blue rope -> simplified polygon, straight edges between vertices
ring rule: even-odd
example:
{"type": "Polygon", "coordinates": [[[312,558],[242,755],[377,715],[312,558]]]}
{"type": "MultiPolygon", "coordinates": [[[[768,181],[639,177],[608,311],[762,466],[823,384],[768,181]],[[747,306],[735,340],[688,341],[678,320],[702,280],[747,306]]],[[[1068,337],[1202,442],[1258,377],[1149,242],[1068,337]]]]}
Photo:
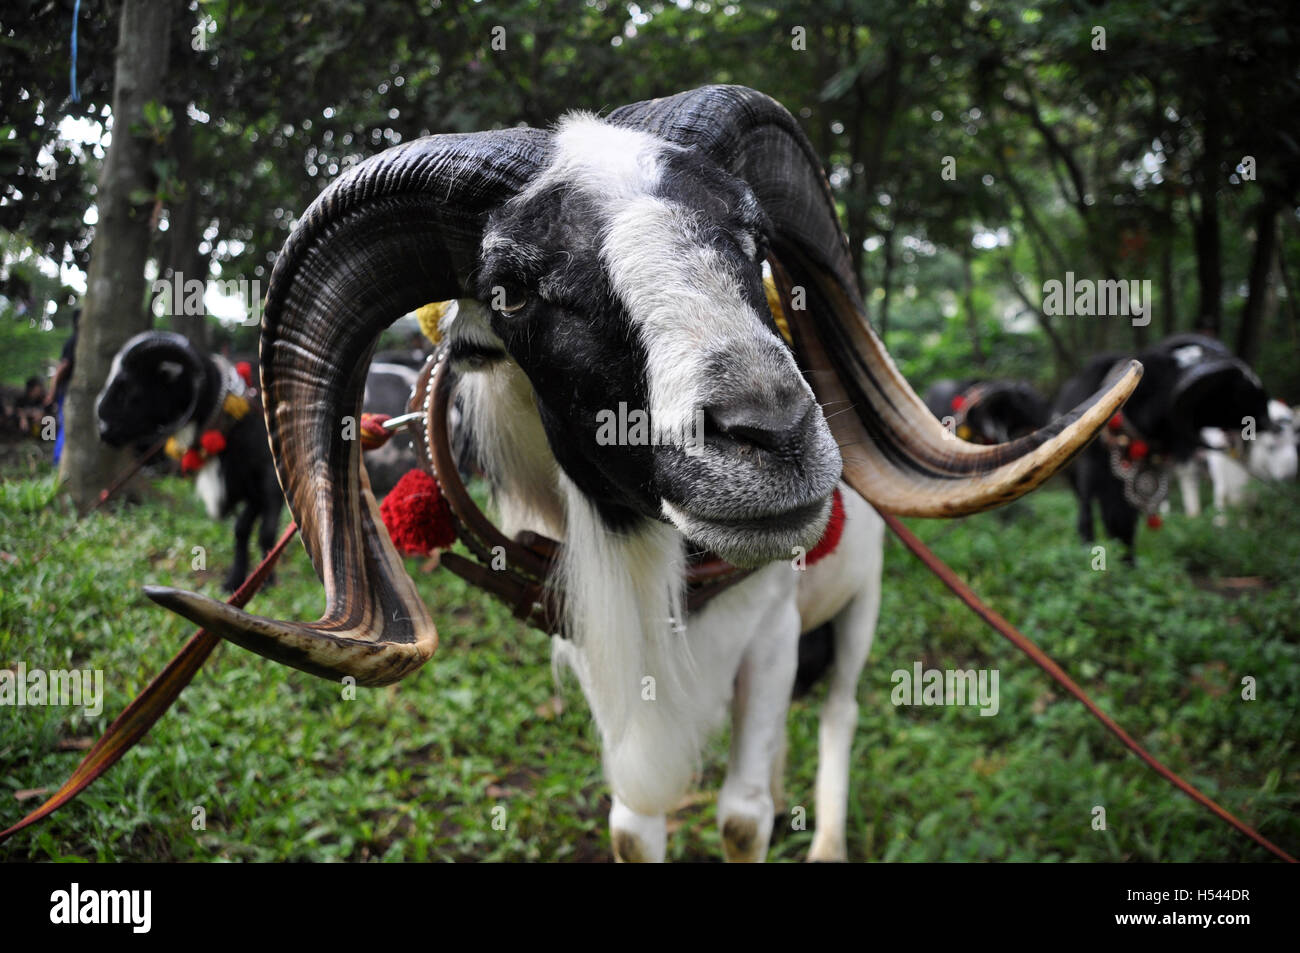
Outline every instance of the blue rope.
{"type": "Polygon", "coordinates": [[[80,0],[75,0],[71,39],[71,64],[70,75],[71,101],[79,104],[80,98],[77,86],[76,70],[78,53],[78,25],[80,0]]]}

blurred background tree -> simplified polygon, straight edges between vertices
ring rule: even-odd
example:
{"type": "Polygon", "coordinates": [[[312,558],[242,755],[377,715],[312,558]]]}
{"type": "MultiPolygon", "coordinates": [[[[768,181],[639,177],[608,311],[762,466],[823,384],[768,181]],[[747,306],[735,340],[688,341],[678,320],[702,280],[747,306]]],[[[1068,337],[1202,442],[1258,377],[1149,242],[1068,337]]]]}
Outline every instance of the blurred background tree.
{"type": "MultiPolygon", "coordinates": [[[[148,96],[153,151],[134,199],[149,212],[148,276],[265,281],[296,216],[344,168],[386,147],[424,134],[552,122],[567,109],[603,109],[712,82],[744,83],[770,93],[797,115],[822,158],[839,203],[871,317],[918,388],[939,376],[1021,376],[1050,392],[1092,352],[1136,347],[1174,331],[1201,329],[1220,336],[1257,367],[1269,388],[1292,403],[1300,401],[1300,323],[1296,311],[1300,153],[1300,6],[1281,0],[1244,7],[1221,0],[1099,3],[869,0],[621,3],[605,0],[557,4],[519,0],[292,0],[280,3],[216,0],[177,7],[171,18],[165,79],[148,96]],[[1066,275],[1151,280],[1154,298],[1149,328],[1118,318],[1051,317],[1042,311],[1043,283],[1066,275]]],[[[116,37],[126,3],[84,4],[78,17],[77,102],[69,90],[74,0],[3,0],[0,11],[0,381],[11,384],[33,373],[33,354],[55,355],[95,254],[101,199],[94,190],[111,132],[116,37]],[[33,274],[56,284],[52,294],[32,298],[33,274]]],[[[230,318],[141,316],[176,328],[203,346],[251,351],[257,328],[239,325],[240,308],[209,293],[210,309],[230,318]]]]}

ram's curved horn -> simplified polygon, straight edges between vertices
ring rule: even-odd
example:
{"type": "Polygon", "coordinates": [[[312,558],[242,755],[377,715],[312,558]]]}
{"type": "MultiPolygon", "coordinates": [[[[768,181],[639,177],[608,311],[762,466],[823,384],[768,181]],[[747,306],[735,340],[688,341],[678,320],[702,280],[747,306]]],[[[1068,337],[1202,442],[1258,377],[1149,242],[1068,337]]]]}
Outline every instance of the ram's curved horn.
{"type": "Polygon", "coordinates": [[[772,260],[786,303],[803,298],[805,307],[787,309],[796,354],[820,401],[833,410],[826,417],[841,447],[846,481],[880,509],[904,515],[957,516],[1008,502],[1039,485],[1083,448],[1136,387],[1142,366],[1133,361],[1086,402],[1042,429],[1004,445],[979,446],[956,439],[936,420],[900,373],[867,320],[828,183],[810,145],[790,113],[769,97],[745,87],[714,86],[616,109],[608,117],[613,123],[639,128],[685,147],[696,148],[750,185],[771,224],[772,260]]]}
{"type": "Polygon", "coordinates": [[[326,610],[319,622],[305,623],[260,618],[201,595],[168,588],[146,588],[148,597],[234,642],[264,656],[323,677],[353,676],[361,685],[396,682],[429,659],[436,644],[436,630],[383,526],[374,497],[362,486],[357,428],[367,366],[379,333],[400,316],[424,304],[466,295],[487,214],[527,184],[542,162],[549,134],[527,128],[488,133],[427,137],[384,152],[350,170],[317,198],[287,240],[270,279],[261,337],[261,377],[268,431],[280,481],[314,566],[326,589],[326,610]]]}

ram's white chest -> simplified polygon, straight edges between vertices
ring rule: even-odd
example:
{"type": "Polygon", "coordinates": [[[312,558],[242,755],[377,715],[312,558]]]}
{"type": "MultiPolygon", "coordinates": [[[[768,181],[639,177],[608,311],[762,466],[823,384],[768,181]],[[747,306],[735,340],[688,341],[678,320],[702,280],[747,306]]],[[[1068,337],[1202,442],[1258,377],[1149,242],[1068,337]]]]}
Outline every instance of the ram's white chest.
{"type": "Polygon", "coordinates": [[[208,461],[198,472],[195,485],[197,494],[204,504],[209,518],[220,519],[225,510],[226,496],[226,487],[221,473],[220,460],[215,458],[208,461]]]}

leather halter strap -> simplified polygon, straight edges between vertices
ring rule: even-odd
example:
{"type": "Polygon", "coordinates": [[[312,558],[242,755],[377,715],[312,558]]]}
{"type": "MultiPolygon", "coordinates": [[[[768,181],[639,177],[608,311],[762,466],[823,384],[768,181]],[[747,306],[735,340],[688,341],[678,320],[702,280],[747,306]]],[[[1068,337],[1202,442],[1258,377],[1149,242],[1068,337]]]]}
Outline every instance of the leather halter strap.
{"type": "MultiPolygon", "coordinates": [[[[473,560],[451,551],[440,554],[440,565],[510,606],[514,616],[550,634],[562,634],[562,594],[552,576],[564,549],[561,542],[527,530],[510,539],[477,506],[460,476],[452,449],[448,416],[454,383],[445,346],[436,350],[420,372],[408,406],[411,411],[422,413],[422,422],[409,429],[423,468],[436,480],[456,523],[457,534],[474,556],[473,560]]],[[[688,562],[686,607],[689,612],[697,612],[716,596],[749,576],[751,571],[735,567],[710,552],[688,562]]]]}

